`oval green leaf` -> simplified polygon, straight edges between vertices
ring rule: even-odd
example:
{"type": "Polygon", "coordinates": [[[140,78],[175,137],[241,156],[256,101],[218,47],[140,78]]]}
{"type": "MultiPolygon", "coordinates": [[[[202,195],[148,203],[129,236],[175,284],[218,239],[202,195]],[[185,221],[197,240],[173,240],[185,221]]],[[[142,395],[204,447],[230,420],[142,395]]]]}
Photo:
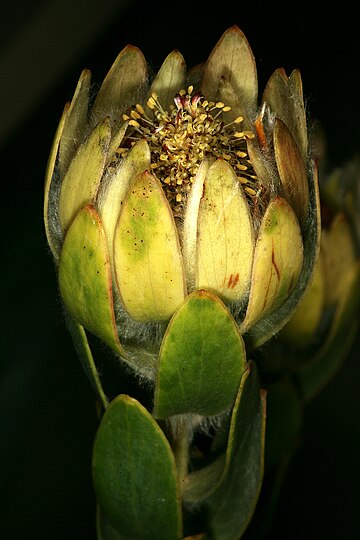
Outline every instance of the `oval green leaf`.
{"type": "Polygon", "coordinates": [[[97,508],[96,523],[97,540],[127,540],[118,530],[111,525],[106,515],[99,505],[97,508]]]}
{"type": "MultiPolygon", "coordinates": [[[[236,424],[232,419],[229,424],[229,430],[226,436],[226,445],[223,452],[212,462],[204,467],[192,472],[185,477],[183,485],[183,497],[185,502],[191,504],[197,504],[201,503],[218,489],[222,482],[226,477],[231,461],[233,449],[232,443],[236,424]]],[[[235,409],[238,410],[242,394],[246,385],[250,383],[254,374],[249,367],[243,374],[241,380],[238,391],[235,404],[235,409]]],[[[243,406],[246,415],[248,403],[243,406]]]]}
{"type": "Polygon", "coordinates": [[[111,402],[103,417],[95,439],[93,458],[93,476],[95,490],[98,502],[112,527],[118,530],[124,539],[151,540],[162,538],[169,540],[181,540],[181,514],[174,457],[166,437],[148,411],[136,400],[125,395],[120,395],[111,402]]]}
{"type": "Polygon", "coordinates": [[[185,279],[178,235],[172,212],[159,182],[147,171],[135,178],[126,195],[115,231],[114,244],[114,264],[119,291],[125,307],[132,318],[141,322],[168,320],[183,300],[185,295],[185,279]]]}
{"type": "Polygon", "coordinates": [[[125,354],[118,338],[114,314],[112,290],[112,278],[107,244],[105,234],[99,217],[92,205],[87,205],[78,214],[71,225],[65,238],[59,262],[59,281],[60,293],[67,308],[74,318],[88,330],[103,340],[118,354],[125,354]]]}
{"type": "Polygon", "coordinates": [[[234,402],[241,378],[246,366],[244,344],[234,320],[220,299],[208,291],[198,290],[189,295],[170,321],[161,346],[155,393],[154,415],[160,419],[168,416],[187,413],[199,414],[209,416],[222,412],[234,402]]]}
{"type": "Polygon", "coordinates": [[[239,391],[232,414],[227,453],[227,474],[220,486],[205,502],[209,507],[210,537],[217,540],[232,540],[241,538],[249,523],[255,510],[262,484],[264,464],[265,421],[266,417],[266,392],[260,389],[260,383],[255,365],[252,362],[250,373],[243,387],[239,391]]]}

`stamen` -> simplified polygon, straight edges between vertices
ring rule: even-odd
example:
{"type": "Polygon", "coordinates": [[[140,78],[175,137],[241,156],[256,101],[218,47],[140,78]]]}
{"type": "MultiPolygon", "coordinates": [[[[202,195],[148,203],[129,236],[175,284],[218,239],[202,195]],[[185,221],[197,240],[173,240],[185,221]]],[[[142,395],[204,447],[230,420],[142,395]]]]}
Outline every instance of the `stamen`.
{"type": "Polygon", "coordinates": [[[135,120],[131,120],[129,121],[129,125],[130,125],[136,128],[140,128],[141,127],[139,123],[140,122],[138,122],[135,120]]]}
{"type": "Polygon", "coordinates": [[[227,113],[232,109],[221,101],[209,102],[198,92],[193,94],[194,89],[191,84],[186,90],[181,88],[174,98],[175,106],[171,105],[169,110],[164,110],[155,91],[147,100],[147,107],[152,111],[150,117],[146,114],[142,105],[138,104],[127,114],[123,114],[123,119],[128,122],[131,130],[124,139],[122,147],[118,151],[119,156],[124,157],[137,140],[143,138],[148,142],[151,153],[151,161],[150,168],[163,184],[164,190],[176,216],[181,214],[184,202],[201,163],[207,157],[222,158],[230,164],[250,201],[256,202],[261,189],[247,153],[246,140],[255,137],[251,131],[239,131],[235,128],[243,121],[243,116],[238,116],[229,123],[224,124],[221,113],[227,113]]]}

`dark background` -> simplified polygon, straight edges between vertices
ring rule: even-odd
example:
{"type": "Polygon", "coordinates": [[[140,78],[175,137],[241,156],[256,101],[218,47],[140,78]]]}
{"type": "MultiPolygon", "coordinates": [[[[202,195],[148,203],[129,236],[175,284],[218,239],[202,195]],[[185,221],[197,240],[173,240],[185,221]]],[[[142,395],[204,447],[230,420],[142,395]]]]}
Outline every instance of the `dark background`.
{"type": "MultiPolygon", "coordinates": [[[[314,7],[295,3],[284,8],[245,2],[192,3],[186,2],[95,1],[29,2],[19,0],[2,12],[0,57],[1,97],[0,147],[2,218],[1,296],[2,302],[0,380],[0,538],[7,540],[94,539],[94,499],[90,476],[91,448],[97,424],[94,398],[66,331],[60,307],[51,257],[47,247],[42,220],[43,181],[48,152],[64,103],[71,98],[81,69],[86,67],[92,70],[94,83],[99,85],[119,51],[128,43],[139,46],[154,70],[159,68],[164,57],[175,47],[183,53],[189,67],[204,60],[225,29],[235,23],[244,31],[255,54],[261,91],[274,68],[284,67],[289,74],[294,67],[301,69],[308,111],[327,134],[328,168],[337,167],[357,153],[360,147],[359,124],[359,32],[355,15],[342,4],[333,11],[314,13],[314,7]]],[[[360,339],[336,379],[309,406],[305,420],[304,440],[290,468],[270,538],[311,540],[319,538],[353,540],[360,538],[359,510],[360,400],[358,389],[360,370],[357,355],[360,339]]]]}

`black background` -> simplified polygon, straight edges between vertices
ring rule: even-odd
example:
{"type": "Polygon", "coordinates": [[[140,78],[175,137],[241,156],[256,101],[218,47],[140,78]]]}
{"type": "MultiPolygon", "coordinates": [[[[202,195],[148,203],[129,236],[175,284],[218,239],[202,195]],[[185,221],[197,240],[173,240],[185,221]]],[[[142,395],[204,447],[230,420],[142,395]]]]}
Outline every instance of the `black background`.
{"type": "MultiPolygon", "coordinates": [[[[7,540],[94,539],[94,498],[91,482],[91,447],[97,423],[94,399],[66,331],[59,303],[53,266],[46,242],[42,220],[42,196],[45,166],[52,139],[65,101],[70,100],[82,67],[92,70],[94,83],[99,85],[119,51],[129,42],[140,47],[154,71],[159,68],[164,57],[175,47],[181,51],[190,67],[204,60],[225,29],[235,23],[244,31],[255,54],[261,91],[274,68],[284,67],[289,74],[294,67],[301,70],[308,112],[323,128],[327,136],[327,156],[329,168],[337,167],[357,153],[360,147],[359,124],[359,32],[355,15],[343,4],[316,12],[315,5],[288,4],[283,7],[245,2],[192,3],[186,2],[119,2],[111,21],[97,28],[97,33],[68,63],[27,112],[8,130],[0,148],[1,180],[1,293],[2,307],[0,377],[0,475],[0,538],[7,540]]],[[[359,510],[360,400],[358,389],[360,370],[357,355],[360,343],[358,339],[348,360],[336,379],[313,401],[307,410],[303,443],[290,468],[270,538],[311,540],[319,538],[353,540],[360,538],[359,510]]],[[[16,35],[17,28],[46,2],[20,2],[19,10],[10,5],[3,18],[2,47],[16,35]]],[[[45,60],[53,66],[61,60],[61,40],[71,40],[59,25],[51,42],[43,42],[43,58],[23,57],[24,64],[45,60]]],[[[1,103],[3,110],[12,110],[16,120],[17,105],[7,72],[0,73],[5,98],[1,103]]],[[[85,10],[77,31],[81,34],[90,18],[95,20],[102,3],[90,2],[89,12],[85,10]]],[[[28,75],[20,87],[24,95],[34,82],[28,75]]]]}

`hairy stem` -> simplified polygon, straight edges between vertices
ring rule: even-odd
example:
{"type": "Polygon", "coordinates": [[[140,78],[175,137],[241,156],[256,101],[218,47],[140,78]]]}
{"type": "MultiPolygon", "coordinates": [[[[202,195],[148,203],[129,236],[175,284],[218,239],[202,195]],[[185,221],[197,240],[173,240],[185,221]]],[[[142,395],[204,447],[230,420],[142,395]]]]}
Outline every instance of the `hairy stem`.
{"type": "Polygon", "coordinates": [[[177,468],[178,482],[180,490],[182,492],[184,481],[188,473],[189,455],[189,449],[191,441],[193,429],[190,420],[184,416],[173,419],[170,420],[171,430],[172,430],[173,442],[172,446],[177,468]]]}

